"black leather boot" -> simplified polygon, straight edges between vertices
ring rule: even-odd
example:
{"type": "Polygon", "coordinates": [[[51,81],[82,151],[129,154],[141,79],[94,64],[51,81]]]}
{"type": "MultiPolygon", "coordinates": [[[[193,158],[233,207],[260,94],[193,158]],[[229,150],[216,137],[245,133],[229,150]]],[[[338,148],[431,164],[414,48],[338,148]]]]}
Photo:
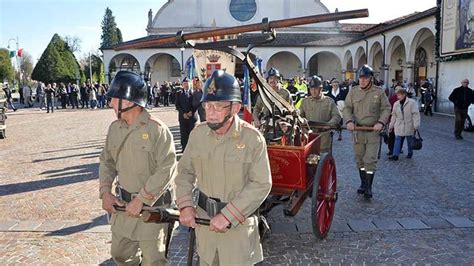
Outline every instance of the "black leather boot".
{"type": "Polygon", "coordinates": [[[364,194],[366,190],[367,184],[366,178],[366,174],[365,169],[359,169],[359,173],[361,182],[361,184],[358,190],[357,191],[358,194],[364,194]]]}
{"type": "Polygon", "coordinates": [[[374,173],[366,173],[367,186],[365,191],[364,196],[367,199],[369,199],[373,197],[372,190],[372,186],[374,177],[374,173]]]}

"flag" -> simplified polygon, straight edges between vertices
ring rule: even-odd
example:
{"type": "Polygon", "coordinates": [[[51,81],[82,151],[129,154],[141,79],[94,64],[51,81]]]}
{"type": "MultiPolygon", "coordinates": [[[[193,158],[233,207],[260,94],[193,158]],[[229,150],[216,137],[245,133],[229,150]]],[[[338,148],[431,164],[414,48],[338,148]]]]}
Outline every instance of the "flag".
{"type": "Polygon", "coordinates": [[[10,51],[10,58],[15,57],[16,52],[14,51],[10,51]]]}
{"type": "Polygon", "coordinates": [[[17,55],[18,57],[22,57],[23,53],[23,48],[21,48],[17,50],[17,55]]]}
{"type": "Polygon", "coordinates": [[[244,74],[243,87],[243,109],[244,115],[243,113],[243,118],[246,122],[251,123],[253,119],[252,118],[251,106],[250,91],[250,82],[249,71],[247,67],[248,66],[243,65],[244,74]]]}

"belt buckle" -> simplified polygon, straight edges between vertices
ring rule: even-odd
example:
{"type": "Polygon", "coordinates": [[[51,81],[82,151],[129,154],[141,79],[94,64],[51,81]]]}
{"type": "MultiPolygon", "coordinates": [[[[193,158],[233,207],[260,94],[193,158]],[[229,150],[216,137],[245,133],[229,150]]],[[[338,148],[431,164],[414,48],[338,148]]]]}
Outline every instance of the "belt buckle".
{"type": "Polygon", "coordinates": [[[217,213],[217,201],[214,199],[209,197],[206,202],[206,207],[207,213],[212,219],[217,213]]]}
{"type": "Polygon", "coordinates": [[[121,200],[123,200],[122,190],[123,188],[122,186],[118,184],[115,188],[116,196],[121,200]]]}

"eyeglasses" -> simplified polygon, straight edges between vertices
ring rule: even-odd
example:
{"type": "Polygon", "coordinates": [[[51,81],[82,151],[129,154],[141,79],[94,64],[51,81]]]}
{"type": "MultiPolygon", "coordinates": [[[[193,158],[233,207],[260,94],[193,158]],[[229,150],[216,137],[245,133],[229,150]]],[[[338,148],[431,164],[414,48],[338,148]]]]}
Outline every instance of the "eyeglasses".
{"type": "Polygon", "coordinates": [[[224,111],[224,110],[232,105],[233,104],[224,105],[219,103],[215,103],[213,104],[209,102],[204,102],[203,104],[202,102],[202,107],[206,110],[208,110],[212,109],[213,111],[220,112],[224,111]]]}

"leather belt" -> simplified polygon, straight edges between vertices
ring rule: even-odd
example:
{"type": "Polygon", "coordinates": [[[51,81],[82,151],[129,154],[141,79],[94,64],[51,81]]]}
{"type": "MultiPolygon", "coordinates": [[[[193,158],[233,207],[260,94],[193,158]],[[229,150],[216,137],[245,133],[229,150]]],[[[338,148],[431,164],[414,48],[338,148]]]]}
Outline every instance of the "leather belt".
{"type": "Polygon", "coordinates": [[[227,204],[228,203],[221,202],[221,200],[217,198],[210,197],[205,194],[198,189],[193,190],[193,202],[202,209],[207,212],[208,216],[212,218],[213,217],[219,213],[227,204]]]}
{"type": "MultiPolygon", "coordinates": [[[[132,201],[138,194],[139,193],[133,193],[129,192],[122,187],[121,186],[117,186],[116,188],[116,192],[120,199],[123,201],[127,202],[127,203],[132,201]]],[[[155,207],[160,206],[171,204],[172,200],[171,197],[171,191],[167,190],[165,192],[151,207],[155,207]]]]}

